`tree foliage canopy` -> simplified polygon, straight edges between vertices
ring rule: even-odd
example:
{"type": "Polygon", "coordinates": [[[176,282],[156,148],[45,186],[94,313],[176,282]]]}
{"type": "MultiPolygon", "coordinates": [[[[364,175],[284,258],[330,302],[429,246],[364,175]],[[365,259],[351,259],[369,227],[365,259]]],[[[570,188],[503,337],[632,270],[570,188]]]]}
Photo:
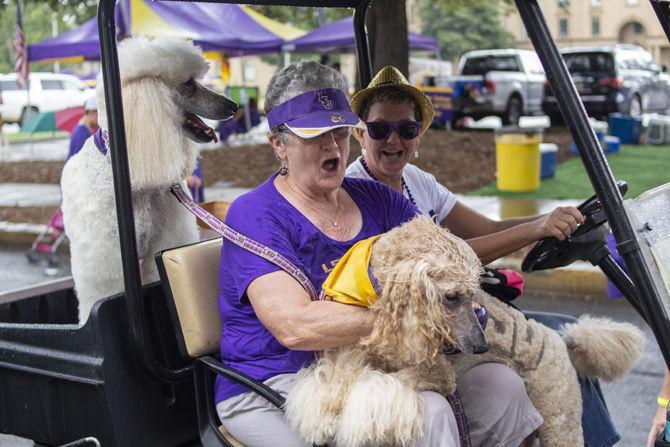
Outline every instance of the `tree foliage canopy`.
{"type": "Polygon", "coordinates": [[[423,24],[423,33],[436,38],[441,49],[441,56],[446,59],[453,59],[458,57],[464,52],[477,49],[504,48],[511,43],[511,36],[502,26],[501,17],[509,2],[501,0],[474,0],[470,1],[458,0],[420,0],[420,14],[423,24]]]}
{"type": "MultiPolygon", "coordinates": [[[[86,2],[67,0],[55,0],[41,1],[31,0],[24,3],[24,27],[26,42],[30,44],[52,37],[52,19],[56,22],[58,33],[62,33],[77,26],[94,15],[96,11],[97,2],[86,2]]],[[[13,40],[16,24],[16,1],[0,0],[0,72],[12,72],[14,68],[14,55],[13,40]]],[[[47,70],[51,64],[31,64],[31,71],[47,70]]]]}

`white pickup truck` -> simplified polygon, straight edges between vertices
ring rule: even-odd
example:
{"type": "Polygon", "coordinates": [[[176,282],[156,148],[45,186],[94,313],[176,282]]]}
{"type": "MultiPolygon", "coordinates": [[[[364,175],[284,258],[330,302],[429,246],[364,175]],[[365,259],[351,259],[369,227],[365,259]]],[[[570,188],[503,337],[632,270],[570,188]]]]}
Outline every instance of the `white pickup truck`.
{"type": "Polygon", "coordinates": [[[95,91],[75,77],[67,74],[35,72],[30,74],[30,93],[17,85],[15,73],[7,74],[0,74],[0,115],[6,123],[22,123],[33,114],[39,112],[50,112],[76,106],[83,106],[86,100],[95,95],[95,91]]]}
{"type": "Polygon", "coordinates": [[[452,122],[456,123],[462,116],[469,116],[476,118],[492,115],[500,116],[505,124],[518,124],[520,116],[541,114],[545,79],[544,71],[538,57],[534,51],[515,49],[473,50],[464,54],[459,61],[458,75],[436,78],[436,85],[453,88],[452,99],[453,115],[452,122]]]}

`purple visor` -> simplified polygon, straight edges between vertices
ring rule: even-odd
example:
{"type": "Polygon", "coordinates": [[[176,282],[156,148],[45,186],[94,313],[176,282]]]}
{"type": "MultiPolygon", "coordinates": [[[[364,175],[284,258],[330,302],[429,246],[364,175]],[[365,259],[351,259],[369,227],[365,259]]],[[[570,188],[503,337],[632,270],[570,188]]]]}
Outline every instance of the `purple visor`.
{"type": "Polygon", "coordinates": [[[338,89],[322,89],[307,92],[297,96],[275,107],[267,113],[268,123],[271,130],[282,124],[298,136],[304,138],[313,138],[336,128],[345,127],[354,127],[365,130],[365,124],[351,109],[345,93],[338,89]]]}

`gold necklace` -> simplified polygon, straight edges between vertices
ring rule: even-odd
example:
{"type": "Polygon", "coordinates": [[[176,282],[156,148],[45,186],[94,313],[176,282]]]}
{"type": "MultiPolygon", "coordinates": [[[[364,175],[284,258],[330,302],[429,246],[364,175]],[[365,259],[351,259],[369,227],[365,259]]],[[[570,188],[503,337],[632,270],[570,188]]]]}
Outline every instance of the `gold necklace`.
{"type": "Polygon", "coordinates": [[[294,189],[289,180],[287,182],[289,189],[307,204],[307,206],[317,213],[322,220],[330,221],[331,225],[335,227],[339,227],[339,223],[337,221],[337,215],[341,206],[340,195],[341,187],[338,188],[338,191],[336,196],[337,206],[333,214],[332,219],[324,216],[323,212],[318,209],[311,204],[310,200],[303,199],[302,194],[294,189]]]}

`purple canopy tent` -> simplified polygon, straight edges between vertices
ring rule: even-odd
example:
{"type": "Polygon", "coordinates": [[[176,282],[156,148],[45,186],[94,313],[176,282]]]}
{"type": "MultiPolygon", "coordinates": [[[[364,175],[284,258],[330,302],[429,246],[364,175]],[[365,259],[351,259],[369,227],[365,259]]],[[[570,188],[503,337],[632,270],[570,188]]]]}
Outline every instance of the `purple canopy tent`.
{"type": "MultiPolygon", "coordinates": [[[[352,50],[355,45],[355,38],[353,24],[353,17],[348,17],[322,26],[305,35],[286,43],[283,47],[284,51],[300,52],[307,52],[311,51],[320,52],[328,52],[340,50],[352,50]]],[[[408,34],[409,48],[412,50],[423,50],[437,52],[438,48],[437,42],[434,38],[410,32],[408,34]]]]}
{"type": "MultiPolygon", "coordinates": [[[[146,11],[142,17],[134,16],[128,0],[123,0],[124,11],[122,15],[121,2],[116,5],[116,18],[120,28],[117,37],[126,35],[130,32],[151,32],[158,35],[167,30],[173,35],[178,35],[191,39],[205,51],[218,51],[230,56],[241,56],[280,51],[283,39],[256,21],[243,7],[233,4],[213,3],[205,4],[199,3],[144,1],[145,6],[154,20],[150,22],[153,28],[145,27],[141,21],[148,18],[146,11]]],[[[100,56],[97,23],[97,18],[93,18],[78,28],[67,32],[59,36],[28,46],[29,61],[80,57],[87,60],[98,60],[100,56]]]]}
{"type": "MultiPolygon", "coordinates": [[[[80,57],[84,60],[99,60],[100,56],[97,17],[94,17],[77,28],[68,31],[53,38],[47,39],[35,44],[28,45],[28,58],[30,62],[55,59],[74,58],[80,57]]],[[[117,26],[117,37],[127,34],[129,27],[128,22],[124,20],[121,12],[121,8],[117,7],[115,13],[115,18],[117,26]]]]}

